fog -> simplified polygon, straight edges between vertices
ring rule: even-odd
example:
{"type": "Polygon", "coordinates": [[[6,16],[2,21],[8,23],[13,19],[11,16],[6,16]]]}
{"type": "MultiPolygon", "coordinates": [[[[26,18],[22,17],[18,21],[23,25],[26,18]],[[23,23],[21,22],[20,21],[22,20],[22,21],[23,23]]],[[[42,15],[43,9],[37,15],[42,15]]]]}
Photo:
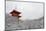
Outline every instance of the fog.
{"type": "Polygon", "coordinates": [[[37,19],[43,16],[43,4],[41,3],[36,3],[24,2],[18,2],[6,1],[6,13],[8,13],[8,14],[14,9],[22,13],[20,15],[23,17],[19,18],[23,20],[28,19],[37,19]]]}
{"type": "Polygon", "coordinates": [[[4,30],[12,30],[10,31],[19,30],[23,30],[34,29],[43,29],[44,27],[44,17],[40,17],[39,19],[35,19],[31,20],[32,19],[28,20],[30,19],[22,20],[19,19],[19,23],[18,24],[18,19],[15,17],[9,16],[7,13],[6,15],[5,19],[6,17],[5,25],[6,29],[4,30]]]}
{"type": "Polygon", "coordinates": [[[6,20],[5,23],[6,27],[5,25],[6,29],[5,27],[6,31],[8,30],[9,31],[22,30],[35,29],[40,29],[44,28],[44,22],[43,9],[43,4],[41,3],[36,3],[24,2],[18,2],[6,1],[6,17],[5,15],[6,20]],[[17,17],[8,16],[11,15],[9,13],[14,9],[22,13],[19,15],[23,16],[19,19],[19,24],[18,21],[17,23],[18,19],[17,17]]]}

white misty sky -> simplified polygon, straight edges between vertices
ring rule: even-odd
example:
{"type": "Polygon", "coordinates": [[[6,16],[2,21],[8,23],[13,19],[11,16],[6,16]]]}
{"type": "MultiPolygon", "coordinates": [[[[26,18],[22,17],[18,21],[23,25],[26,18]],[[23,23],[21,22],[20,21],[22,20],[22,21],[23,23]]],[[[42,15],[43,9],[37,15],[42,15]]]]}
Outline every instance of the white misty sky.
{"type": "Polygon", "coordinates": [[[6,3],[6,13],[8,13],[14,9],[17,8],[15,9],[21,12],[21,16],[23,17],[19,18],[24,20],[25,19],[35,19],[39,18],[43,16],[43,4],[41,3],[35,3],[23,2],[14,2],[10,1],[12,2],[8,1],[6,3]]]}

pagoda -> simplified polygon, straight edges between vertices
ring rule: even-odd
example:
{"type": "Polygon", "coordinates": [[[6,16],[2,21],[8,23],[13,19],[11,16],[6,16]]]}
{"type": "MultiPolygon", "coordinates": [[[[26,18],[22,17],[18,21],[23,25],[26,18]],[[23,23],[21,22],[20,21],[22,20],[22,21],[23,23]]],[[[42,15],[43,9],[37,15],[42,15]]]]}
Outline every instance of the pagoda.
{"type": "Polygon", "coordinates": [[[11,12],[9,13],[13,16],[15,16],[19,18],[21,17],[20,14],[22,13],[15,10],[14,10],[11,12]]]}

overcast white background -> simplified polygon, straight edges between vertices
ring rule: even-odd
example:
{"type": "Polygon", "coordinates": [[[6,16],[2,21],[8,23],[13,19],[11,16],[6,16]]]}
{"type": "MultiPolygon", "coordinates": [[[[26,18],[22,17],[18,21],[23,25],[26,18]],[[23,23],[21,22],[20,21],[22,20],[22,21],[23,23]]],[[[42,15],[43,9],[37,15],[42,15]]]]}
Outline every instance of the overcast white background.
{"type": "MultiPolygon", "coordinates": [[[[4,9],[5,7],[4,6],[5,4],[4,4],[4,0],[0,0],[0,31],[4,31],[4,28],[5,27],[4,24],[5,24],[5,19],[4,18],[5,18],[5,10],[4,9]]],[[[46,29],[28,30],[27,31],[46,31],[46,29]]],[[[45,2],[45,4],[46,4],[46,1],[45,0],[31,0],[31,1],[36,1],[36,2],[45,2]]],[[[46,26],[46,19],[45,19],[45,26],[46,26]]],[[[23,30],[23,31],[26,31],[26,30],[23,30]]],[[[30,1],[30,0],[27,0],[30,1]]],[[[45,5],[46,6],[46,5],[45,5]]],[[[46,13],[46,12],[45,13],[46,13]]],[[[46,28],[46,27],[45,28],[46,28]]]]}
{"type": "Polygon", "coordinates": [[[6,13],[10,13],[10,11],[14,10],[12,9],[16,9],[16,10],[21,12],[21,14],[19,15],[23,16],[19,19],[24,19],[22,20],[27,19],[37,19],[43,16],[43,3],[39,3],[27,2],[19,2],[11,1],[7,1],[6,4],[6,13]]]}

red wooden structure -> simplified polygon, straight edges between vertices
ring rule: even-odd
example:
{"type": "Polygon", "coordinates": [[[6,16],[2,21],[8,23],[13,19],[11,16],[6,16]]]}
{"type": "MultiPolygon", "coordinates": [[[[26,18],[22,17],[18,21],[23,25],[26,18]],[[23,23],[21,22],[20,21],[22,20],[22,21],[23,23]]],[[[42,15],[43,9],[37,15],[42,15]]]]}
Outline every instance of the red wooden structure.
{"type": "Polygon", "coordinates": [[[9,13],[13,15],[11,16],[17,16],[19,18],[22,16],[18,16],[22,13],[15,10],[14,10],[11,12],[9,13]]]}

